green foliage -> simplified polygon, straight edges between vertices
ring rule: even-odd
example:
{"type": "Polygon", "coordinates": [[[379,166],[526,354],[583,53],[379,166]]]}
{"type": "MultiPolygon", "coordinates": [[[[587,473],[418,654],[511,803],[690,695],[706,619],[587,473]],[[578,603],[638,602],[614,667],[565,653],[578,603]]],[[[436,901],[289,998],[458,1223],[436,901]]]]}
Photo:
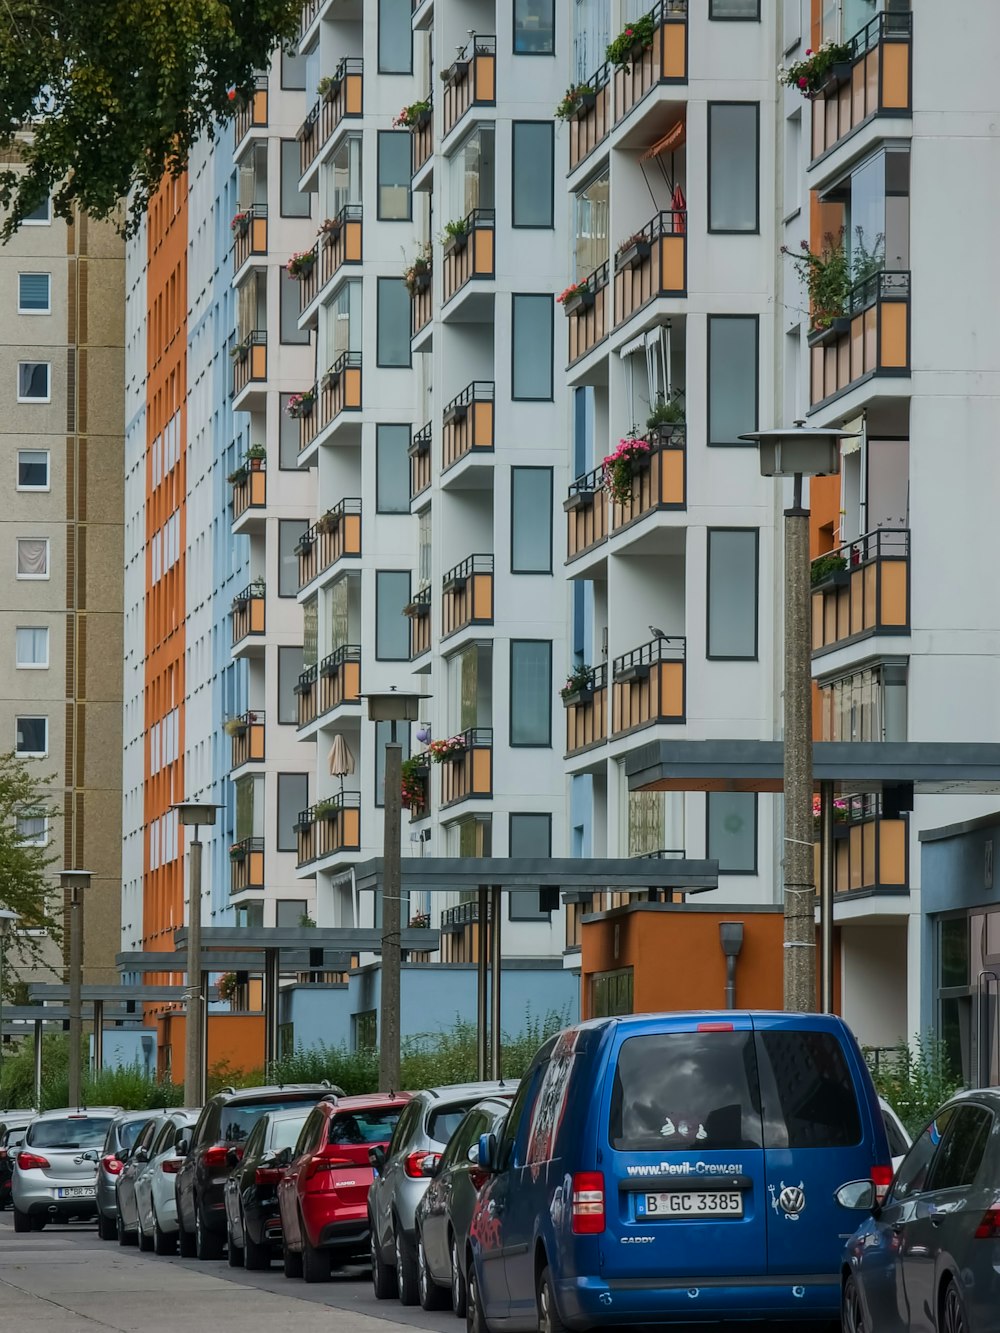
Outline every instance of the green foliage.
{"type": "MultiPolygon", "coordinates": [[[[939,1107],[964,1085],[951,1066],[944,1043],[932,1034],[926,1038],[916,1037],[912,1047],[902,1043],[895,1053],[887,1058],[883,1053],[872,1073],[877,1090],[894,1109],[912,1136],[919,1134],[939,1107]]],[[[871,1064],[873,1053],[865,1052],[871,1064]]]]}
{"type": "MultiPolygon", "coordinates": [[[[130,1111],[183,1105],[183,1087],[173,1083],[149,1078],[139,1065],[84,1074],[81,1094],[84,1105],[114,1105],[130,1111]]],[[[68,1105],[68,1066],[69,1044],[68,1035],[59,1033],[43,1036],[42,1061],[43,1069],[41,1111],[68,1105]]],[[[33,1043],[27,1040],[15,1054],[4,1058],[0,1078],[0,1108],[29,1107],[34,1105],[34,1066],[33,1043]]],[[[87,1047],[85,1039],[82,1045],[83,1065],[85,1071],[87,1047]]]]}
{"type": "Polygon", "coordinates": [[[806,239],[800,242],[800,253],[796,253],[783,246],[780,253],[791,257],[797,275],[807,288],[810,304],[812,329],[817,330],[828,328],[833,319],[848,315],[852,289],[864,284],[884,267],[884,236],[879,233],[870,249],[865,244],[863,228],[857,226],[855,243],[850,250],[846,247],[844,230],[824,235],[823,248],[818,254],[811,250],[806,239]]]}
{"type": "Polygon", "coordinates": [[[807,50],[806,58],[786,68],[779,66],[778,74],[780,83],[795,88],[805,97],[811,97],[823,89],[830,78],[833,64],[849,64],[853,58],[853,43],[837,43],[829,40],[817,50],[807,50]]]}
{"type": "Polygon", "coordinates": [[[649,49],[653,44],[655,29],[652,13],[647,13],[627,26],[606,48],[606,60],[620,69],[628,69],[633,63],[632,50],[640,46],[644,50],[649,49]]]}
{"type": "Polygon", "coordinates": [[[647,430],[653,430],[662,425],[684,424],[685,420],[685,410],[680,391],[674,391],[669,398],[659,395],[646,423],[647,430]]]}
{"type": "Polygon", "coordinates": [[[833,553],[820,556],[811,562],[811,585],[815,587],[833,573],[842,571],[847,568],[847,561],[843,556],[833,553]]]}
{"type": "MultiPolygon", "coordinates": [[[[38,772],[37,761],[22,759],[15,752],[0,753],[0,907],[16,912],[20,918],[19,926],[46,930],[57,941],[61,936],[60,926],[49,905],[54,888],[48,870],[56,861],[51,842],[38,846],[17,836],[17,818],[45,816],[52,823],[58,815],[50,785],[51,778],[38,772]]],[[[5,959],[9,966],[4,969],[5,995],[10,996],[17,979],[18,964],[30,965],[41,959],[41,941],[35,936],[18,934],[5,943],[5,959]]]]}
{"type": "Polygon", "coordinates": [[[165,174],[177,175],[184,169],[190,148],[201,135],[213,138],[253,92],[256,71],[266,68],[274,48],[298,35],[301,0],[153,0],[141,5],[132,0],[5,0],[0,37],[0,146],[17,165],[0,172],[0,203],[6,212],[0,239],[9,240],[26,214],[51,194],[56,214],[69,217],[76,206],[97,218],[114,218],[121,224],[120,203],[129,195],[129,215],[123,229],[134,231],[165,174]],[[31,121],[31,137],[21,137],[20,128],[31,121]]]}

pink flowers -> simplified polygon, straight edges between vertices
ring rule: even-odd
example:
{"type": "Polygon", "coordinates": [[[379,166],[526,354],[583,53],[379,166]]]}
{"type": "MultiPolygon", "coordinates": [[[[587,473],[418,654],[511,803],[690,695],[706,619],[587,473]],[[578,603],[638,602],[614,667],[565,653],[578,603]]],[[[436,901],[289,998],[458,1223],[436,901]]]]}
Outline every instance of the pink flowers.
{"type": "Polygon", "coordinates": [[[311,390],[306,390],[301,393],[291,395],[285,409],[287,415],[292,418],[299,418],[307,416],[311,413],[315,400],[315,392],[311,390]]]}
{"type": "Polygon", "coordinates": [[[652,448],[646,440],[631,435],[620,440],[616,449],[603,459],[603,486],[615,503],[622,505],[630,504],[632,497],[632,485],[633,463],[651,456],[652,448]]]}
{"type": "Polygon", "coordinates": [[[302,251],[292,255],[285,265],[286,271],[292,278],[299,280],[307,276],[311,271],[316,259],[315,250],[302,251]]]}
{"type": "Polygon", "coordinates": [[[563,304],[581,290],[585,284],[571,283],[556,297],[557,303],[563,304]]]}
{"type": "Polygon", "coordinates": [[[808,80],[804,77],[800,77],[797,82],[799,88],[804,89],[808,88],[808,80]]]}
{"type": "Polygon", "coordinates": [[[464,736],[460,734],[446,739],[431,741],[427,748],[427,753],[433,762],[440,764],[456,756],[463,754],[467,748],[464,736]]]}

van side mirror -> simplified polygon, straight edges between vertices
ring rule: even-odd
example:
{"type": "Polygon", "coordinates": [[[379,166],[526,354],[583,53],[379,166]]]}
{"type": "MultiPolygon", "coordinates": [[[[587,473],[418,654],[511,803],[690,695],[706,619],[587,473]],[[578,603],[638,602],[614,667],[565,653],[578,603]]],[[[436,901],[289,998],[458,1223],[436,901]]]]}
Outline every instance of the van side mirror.
{"type": "Polygon", "coordinates": [[[376,1172],[381,1172],[385,1165],[386,1159],[386,1151],[383,1145],[379,1144],[369,1147],[368,1152],[369,1163],[376,1172]]]}
{"type": "Polygon", "coordinates": [[[480,1136],[477,1149],[477,1157],[476,1164],[482,1169],[488,1172],[494,1172],[497,1168],[497,1142],[495,1134],[489,1133],[480,1136]]]}
{"type": "Polygon", "coordinates": [[[190,1139],[182,1132],[178,1132],[175,1142],[175,1154],[179,1157],[183,1157],[189,1154],[190,1148],[190,1139]]]}
{"type": "Polygon", "coordinates": [[[857,1180],[842,1185],[835,1193],[836,1202],[843,1208],[854,1211],[874,1211],[877,1206],[876,1188],[873,1182],[869,1180],[857,1180]]]}

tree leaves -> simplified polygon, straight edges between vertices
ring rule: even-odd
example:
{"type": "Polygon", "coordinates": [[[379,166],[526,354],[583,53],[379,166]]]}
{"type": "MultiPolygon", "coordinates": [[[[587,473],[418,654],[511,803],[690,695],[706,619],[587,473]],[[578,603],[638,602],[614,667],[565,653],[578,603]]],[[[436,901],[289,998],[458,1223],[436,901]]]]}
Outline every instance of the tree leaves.
{"type": "MultiPolygon", "coordinates": [[[[50,834],[52,821],[59,813],[53,804],[48,778],[39,777],[35,763],[20,758],[15,752],[0,753],[0,907],[19,913],[21,929],[44,930],[57,939],[61,934],[58,922],[51,909],[54,887],[47,870],[57,859],[51,850],[51,842],[41,846],[27,839],[18,831],[18,819],[47,817],[50,834]]],[[[41,955],[41,945],[36,937],[20,934],[8,950],[8,956],[37,961],[41,955]]],[[[5,978],[5,986],[8,990],[16,979],[12,970],[5,978]]]]}
{"type": "Polygon", "coordinates": [[[0,240],[7,241],[26,215],[51,195],[55,214],[71,218],[76,207],[96,218],[115,218],[124,234],[134,232],[164,175],[183,172],[191,146],[203,133],[213,138],[237,110],[277,45],[291,42],[298,30],[301,0],[0,0],[0,153],[9,165],[0,172],[0,205],[6,210],[0,240]],[[128,197],[128,214],[120,214],[121,202],[128,197]]]}

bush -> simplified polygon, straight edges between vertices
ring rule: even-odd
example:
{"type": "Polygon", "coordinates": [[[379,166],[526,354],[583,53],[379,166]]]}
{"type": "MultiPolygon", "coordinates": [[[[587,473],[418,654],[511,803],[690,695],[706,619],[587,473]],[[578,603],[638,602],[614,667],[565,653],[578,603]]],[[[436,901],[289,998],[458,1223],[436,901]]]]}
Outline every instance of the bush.
{"type": "MultiPolygon", "coordinates": [[[[82,1102],[86,1105],[114,1105],[131,1111],[183,1105],[183,1087],[170,1081],[151,1078],[137,1065],[106,1069],[97,1073],[87,1072],[87,1047],[85,1041],[82,1048],[82,1102]]],[[[67,1034],[50,1034],[43,1037],[42,1058],[43,1072],[40,1111],[67,1106],[69,1098],[68,1062],[69,1043],[67,1034]]],[[[0,1087],[0,1106],[8,1108],[29,1108],[35,1103],[33,1042],[27,1041],[15,1054],[4,1059],[0,1087]]]]}
{"type": "Polygon", "coordinates": [[[951,1065],[944,1043],[932,1035],[925,1039],[918,1036],[911,1047],[903,1044],[893,1053],[874,1064],[872,1051],[864,1052],[870,1063],[877,1092],[892,1106],[913,1138],[921,1132],[939,1107],[964,1085],[951,1065]]]}

